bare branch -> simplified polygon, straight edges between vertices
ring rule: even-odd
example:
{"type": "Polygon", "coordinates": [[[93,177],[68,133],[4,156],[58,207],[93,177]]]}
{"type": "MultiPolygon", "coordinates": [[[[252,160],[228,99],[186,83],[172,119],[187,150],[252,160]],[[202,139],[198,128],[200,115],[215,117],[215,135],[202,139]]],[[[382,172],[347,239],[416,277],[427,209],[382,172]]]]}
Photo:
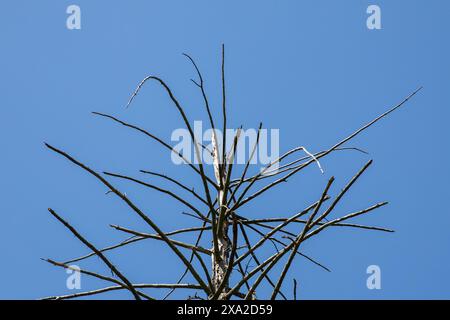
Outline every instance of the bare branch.
{"type": "Polygon", "coordinates": [[[304,210],[296,214],[270,231],[245,253],[240,256],[240,257],[235,263],[243,259],[253,252],[259,247],[274,234],[279,230],[284,227],[290,223],[294,220],[304,215],[310,211],[313,208],[317,206],[319,202],[316,202],[308,207],[304,210]]]}
{"type": "Polygon", "coordinates": [[[196,63],[193,58],[189,55],[185,53],[183,53],[184,56],[188,58],[196,70],[198,76],[200,81],[199,83],[195,82],[197,85],[201,90],[204,101],[205,106],[208,116],[210,123],[212,129],[215,130],[215,126],[214,122],[210,108],[209,103],[204,87],[204,81],[201,73],[196,63]]]}
{"type": "MultiPolygon", "coordinates": [[[[177,282],[177,283],[181,283],[189,271],[189,270],[187,267],[185,270],[177,282]]],[[[204,230],[201,230],[199,234],[195,243],[195,246],[198,246],[201,240],[204,230]]],[[[163,299],[164,300],[165,300],[175,291],[175,287],[174,289],[170,290],[163,299]]],[[[192,262],[194,257],[194,253],[192,252],[190,257],[189,262],[192,262]]],[[[207,223],[207,221],[203,221],[202,227],[205,228],[207,223]]],[[[211,214],[211,212],[208,212],[207,217],[208,219],[211,214]]],[[[214,200],[216,201],[212,204],[215,205],[217,200],[214,200]]],[[[211,288],[213,287],[211,286],[210,286],[211,288]]]]}
{"type": "MultiPolygon", "coordinates": [[[[309,156],[305,156],[278,167],[277,169],[273,169],[265,172],[264,175],[256,177],[257,181],[273,177],[281,174],[285,172],[292,171],[298,168],[303,165],[304,165],[304,163],[298,164],[300,165],[294,165],[305,160],[311,159],[311,157],[309,156]]],[[[337,148],[332,151],[339,151],[354,150],[365,154],[369,154],[367,152],[359,148],[352,147],[349,147],[345,148],[337,148]]],[[[326,152],[326,150],[314,154],[314,157],[316,157],[316,159],[321,155],[326,152]]],[[[253,177],[252,178],[248,178],[245,182],[246,182],[250,181],[253,177]]]]}
{"type": "MultiPolygon", "coordinates": [[[[241,177],[233,191],[229,201],[227,206],[229,206],[235,195],[242,184],[245,180],[245,177],[249,167],[251,161],[252,161],[255,152],[259,143],[260,136],[262,125],[260,122],[257,135],[255,143],[253,147],[249,158],[246,163],[245,167],[242,173],[241,177]]],[[[232,186],[231,182],[230,184],[230,188],[232,186]]]]}
{"type": "MultiPolygon", "coordinates": [[[[312,263],[328,272],[332,271],[327,267],[317,261],[309,256],[299,251],[295,252],[312,263]]],[[[268,241],[269,240],[280,244],[284,247],[288,245],[287,244],[274,237],[269,237],[268,241]]],[[[280,228],[279,232],[283,232],[287,234],[291,235],[296,238],[296,235],[290,232],[287,232],[280,228]]],[[[256,229],[254,229],[257,233],[263,237],[266,235],[256,229]]],[[[290,241],[294,241],[294,239],[290,236],[282,236],[292,240],[290,241]]],[[[279,252],[278,248],[277,248],[276,252],[279,252]]],[[[245,225],[248,227],[251,225],[245,225]]],[[[271,230],[274,227],[270,227],[271,230]]],[[[271,286],[274,287],[274,285],[271,286]]]]}
{"type": "Polygon", "coordinates": [[[225,71],[225,47],[223,43],[222,45],[222,64],[221,68],[222,84],[222,104],[223,126],[223,132],[222,153],[222,172],[223,170],[222,177],[226,176],[224,171],[226,164],[226,135],[227,123],[226,104],[225,71]]]}
{"type": "MultiPolygon", "coordinates": [[[[240,221],[239,226],[242,233],[245,241],[248,247],[250,248],[252,247],[250,241],[244,228],[242,224],[242,221],[240,221]]],[[[259,260],[254,252],[250,252],[251,256],[257,265],[261,265],[260,264],[259,260]]],[[[272,287],[276,287],[274,283],[268,275],[266,274],[265,278],[272,287]]],[[[238,264],[239,264],[242,259],[240,257],[236,260],[238,264]]],[[[285,300],[287,300],[287,299],[281,291],[280,293],[285,300]]],[[[244,280],[245,276],[245,274],[243,278],[244,280]]],[[[246,280],[245,283],[248,283],[246,280]]],[[[263,269],[262,269],[260,270],[265,270],[263,269]]]]}
{"type": "MultiPolygon", "coordinates": [[[[100,274],[79,268],[76,269],[72,266],[49,259],[40,259],[47,262],[55,266],[61,267],[65,269],[68,269],[76,271],[89,276],[114,283],[125,289],[129,290],[129,289],[126,284],[118,280],[111,277],[104,276],[100,274]]],[[[135,289],[135,290],[138,295],[143,297],[149,300],[154,300],[151,297],[135,289]]]]}
{"type": "MultiPolygon", "coordinates": [[[[299,241],[302,234],[299,234],[297,238],[290,244],[284,248],[279,252],[273,255],[267,259],[261,264],[248,273],[246,277],[245,277],[228,292],[228,294],[232,293],[234,290],[238,290],[243,285],[244,281],[247,281],[255,275],[256,273],[267,265],[269,266],[261,274],[252,286],[248,293],[246,298],[248,299],[252,296],[253,292],[259,284],[264,277],[265,274],[283,257],[285,253],[292,249],[295,244],[299,241]]],[[[334,220],[327,223],[319,227],[305,235],[302,241],[304,241],[317,234],[326,228],[334,223],[337,223],[357,216],[371,211],[384,205],[388,203],[384,202],[371,207],[367,209],[356,212],[334,220]]]]}
{"type": "MultiPolygon", "coordinates": [[[[193,65],[197,72],[198,78],[199,76],[200,83],[193,81],[201,90],[202,95],[204,102],[204,103],[208,116],[212,130],[212,139],[213,145],[218,146],[219,145],[217,140],[216,129],[213,117],[211,112],[209,103],[205,90],[204,85],[204,81],[201,73],[196,63],[193,58],[189,55],[184,53],[183,55],[188,58],[193,65]]],[[[222,172],[222,164],[219,160],[217,164],[219,168],[218,173],[219,175],[215,178],[219,178],[216,180],[220,181],[220,186],[223,179],[222,172]]],[[[217,152],[217,157],[218,155],[218,148],[212,152],[217,152]]]]}
{"type": "MultiPolygon", "coordinates": [[[[394,107],[390,109],[376,118],[360,128],[347,137],[342,140],[326,151],[320,155],[315,158],[319,159],[327,155],[331,152],[356,136],[392,112],[399,108],[403,105],[412,97],[420,91],[423,88],[421,87],[415,91],[394,107]]],[[[263,193],[268,190],[282,182],[286,182],[288,178],[299,172],[310,164],[316,160],[312,159],[306,163],[291,172],[283,177],[278,179],[264,187],[247,198],[243,200],[238,200],[238,204],[232,209],[234,210],[255,198],[263,193]]]]}
{"type": "MultiPolygon", "coordinates": [[[[400,102],[327,149],[313,153],[301,146],[287,151],[255,174],[246,177],[260,140],[262,124],[260,123],[255,143],[239,179],[232,179],[236,150],[242,127],[237,130],[231,150],[227,150],[227,124],[228,120],[225,73],[225,46],[221,45],[221,104],[223,136],[220,140],[211,108],[205,89],[203,77],[194,59],[187,54],[183,54],[192,64],[199,78],[190,80],[200,89],[205,109],[212,129],[212,149],[199,142],[185,110],[165,81],[154,75],[147,76],[140,82],[127,103],[129,107],[146,82],[155,82],[160,85],[176,109],[188,131],[195,149],[195,158],[199,163],[193,162],[162,139],[139,127],[109,115],[97,112],[92,113],[144,134],[175,154],[201,177],[203,191],[198,193],[185,182],[160,173],[142,170],[140,172],[168,181],[177,186],[161,187],[130,176],[108,172],[101,174],[90,168],[63,151],[46,144],[49,149],[61,155],[93,176],[117,196],[153,230],[146,233],[111,224],[114,229],[133,235],[121,242],[99,250],[87,240],[72,226],[50,208],[49,212],[91,250],[87,255],[62,263],[47,259],[50,264],[66,268],[75,268],[67,264],[97,255],[118,278],[104,276],[87,270],[79,270],[84,274],[113,283],[107,287],[71,294],[45,298],[60,300],[93,296],[110,291],[129,290],[136,299],[155,299],[138,290],[145,289],[170,289],[163,299],[167,298],[177,289],[203,290],[203,293],[194,292],[188,299],[229,299],[233,296],[243,299],[256,299],[256,291],[262,282],[267,281],[273,288],[271,299],[276,299],[279,293],[282,298],[288,299],[280,290],[297,254],[329,272],[329,269],[298,250],[304,242],[330,227],[342,227],[389,232],[394,232],[389,229],[346,222],[383,206],[388,202],[382,202],[367,208],[334,219],[328,218],[347,192],[372,163],[368,162],[350,180],[325,209],[322,208],[335,177],[330,178],[318,201],[289,217],[255,218],[249,219],[238,214],[242,206],[249,203],[267,191],[288,180],[314,162],[323,174],[321,158],[339,150],[354,150],[367,153],[361,149],[345,146],[346,143],[403,105],[423,88],[420,87],[400,102]],[[185,270],[176,284],[133,284],[106,257],[104,253],[145,239],[163,241],[183,263],[185,270]],[[203,221],[200,227],[187,227],[165,233],[146,213],[108,181],[109,176],[130,181],[168,195],[188,208],[185,214],[203,221]],[[268,275],[271,271],[289,251],[288,258],[275,283],[268,275]],[[207,175],[202,156],[206,153],[203,149],[209,152],[213,158],[212,169],[215,176],[211,178],[207,175]],[[276,251],[260,262],[255,251],[272,243],[276,251]],[[197,232],[195,244],[172,239],[176,235],[197,232]],[[211,233],[205,241],[212,242],[212,248],[204,248],[200,241],[207,230],[211,233]],[[189,272],[197,282],[193,284],[182,283],[189,272]],[[248,229],[256,233],[257,241],[252,244],[247,233],[248,229]],[[211,269],[206,265],[203,254],[211,258],[211,269]],[[300,225],[301,230],[294,233],[291,227],[300,225]],[[236,278],[231,275],[238,269],[241,277],[236,278]],[[244,284],[247,289],[244,293],[239,291],[244,284]],[[239,231],[244,239],[239,243],[239,231]],[[205,211],[198,201],[209,209],[205,211]],[[259,181],[269,179],[260,186],[259,181]],[[250,280],[256,275],[255,280],[250,284],[250,280]],[[307,156],[297,154],[303,151],[307,156]],[[242,262],[247,263],[244,269],[242,262]]],[[[297,300],[297,279],[293,278],[293,298],[297,300]]]]}
{"type": "Polygon", "coordinates": [[[369,212],[388,204],[388,202],[381,202],[366,209],[358,211],[336,219],[330,221],[324,224],[310,232],[306,235],[304,240],[305,240],[315,235],[323,230],[328,227],[333,225],[338,222],[347,220],[355,217],[369,212]]]}
{"type": "Polygon", "coordinates": [[[296,300],[297,300],[297,281],[294,277],[293,282],[293,299],[296,300]]]}
{"type": "Polygon", "coordinates": [[[111,271],[115,274],[125,283],[128,290],[132,293],[136,300],[140,300],[139,294],[136,292],[131,283],[111,262],[107,259],[105,255],[101,252],[92,244],[81,235],[77,230],[61,217],[53,210],[50,208],[47,210],[70,231],[73,235],[90,249],[95,252],[98,257],[106,264],[111,271]]]}
{"type": "MultiPolygon", "coordinates": [[[[117,244],[106,247],[102,249],[99,249],[100,252],[104,252],[108,251],[136,242],[143,240],[148,239],[148,237],[134,236],[131,237],[117,244]]],[[[210,227],[192,227],[194,228],[189,228],[181,229],[169,232],[166,233],[166,236],[169,236],[178,234],[182,233],[199,231],[206,230],[210,229],[210,227]]],[[[96,255],[95,251],[90,253],[83,256],[66,261],[63,263],[67,264],[83,260],[96,255]]],[[[117,226],[113,225],[109,225],[114,228],[117,226]]],[[[160,236],[154,235],[158,237],[160,236]]]]}
{"type": "Polygon", "coordinates": [[[226,219],[227,214],[227,210],[226,206],[227,202],[227,196],[229,189],[230,180],[232,172],[233,165],[233,161],[236,150],[236,148],[242,127],[238,129],[234,138],[233,147],[231,151],[230,162],[229,160],[228,168],[224,173],[226,176],[225,184],[221,196],[222,199],[219,199],[220,203],[219,214],[217,226],[217,236],[220,237],[222,236],[224,219],[226,219]]]}
{"type": "Polygon", "coordinates": [[[171,100],[180,114],[188,130],[192,140],[197,158],[199,162],[198,165],[207,201],[209,205],[212,212],[213,218],[213,231],[215,228],[215,214],[207,181],[207,177],[204,171],[202,160],[197,141],[192,128],[190,124],[186,114],[179,102],[175,97],[173,93],[169,87],[161,78],[154,76],[148,76],[142,80],[128,102],[127,107],[129,106],[142,87],[147,81],[152,80],[156,81],[162,86],[169,96],[171,100]]]}
{"type": "MultiPolygon", "coordinates": [[[[163,241],[162,237],[158,235],[144,233],[133,230],[119,226],[112,225],[111,227],[112,227],[117,230],[138,236],[142,238],[145,238],[159,240],[163,241]]],[[[170,242],[177,246],[178,246],[195,251],[209,255],[211,255],[212,251],[211,250],[185,243],[177,240],[169,239],[170,242]]]]}
{"type": "MultiPolygon", "coordinates": [[[[199,169],[194,166],[189,159],[187,159],[180,153],[175,150],[172,146],[165,142],[161,139],[145,130],[140,128],[136,126],[125,122],[117,118],[110,115],[98,112],[92,112],[92,114],[107,118],[112,120],[124,126],[131,128],[140,132],[158,142],[166,148],[178,156],[190,167],[197,173],[200,175],[202,174],[199,169]]],[[[205,176],[206,180],[214,187],[218,190],[218,187],[214,181],[209,178],[210,177],[205,176]]]]}
{"type": "MultiPolygon", "coordinates": [[[[306,223],[302,232],[299,240],[294,246],[291,254],[282,271],[278,281],[272,293],[271,300],[275,299],[277,295],[285,277],[292,263],[292,262],[296,255],[297,250],[306,234],[313,226],[313,221],[319,210],[334,180],[334,177],[331,177],[326,186],[320,199],[318,204],[315,208],[313,212],[308,219],[307,223],[306,223]]],[[[330,211],[334,208],[332,205],[330,211]]]]}
{"type": "MultiPolygon", "coordinates": [[[[246,298],[247,300],[251,297],[253,292],[260,283],[265,273],[267,273],[287,252],[291,250],[293,246],[297,244],[300,240],[301,234],[293,242],[284,248],[279,253],[275,254],[270,257],[259,266],[252,270],[245,278],[245,280],[248,280],[262,268],[268,265],[264,273],[263,271],[251,288],[248,292],[246,298]]],[[[378,208],[388,203],[384,202],[373,206],[367,209],[363,210],[350,214],[338,219],[332,220],[337,222],[352,218],[365,213],[369,212],[378,208]]],[[[332,224],[332,221],[329,222],[305,235],[302,241],[306,240],[322,231],[330,225],[332,224]]],[[[243,282],[241,280],[230,292],[237,290],[242,286],[243,282]]]]}
{"type": "Polygon", "coordinates": [[[160,177],[166,180],[170,181],[185,190],[192,194],[195,197],[203,203],[207,205],[208,205],[207,201],[200,196],[195,192],[193,188],[190,188],[186,186],[178,181],[166,175],[154,172],[144,170],[140,170],[140,172],[151,175],[160,177]]]}
{"type": "Polygon", "coordinates": [[[160,235],[167,244],[171,249],[180,259],[186,266],[194,277],[202,287],[204,291],[208,294],[210,293],[210,290],[199,275],[191,264],[185,257],[176,247],[154,222],[123,194],[119,191],[105,179],[96,172],[80,162],[75,159],[66,153],[48,144],[45,144],[48,148],[59,154],[63,156],[70,161],[88,172],[102,182],[106,187],[117,195],[121,199],[136,213],[159,235],[160,235]]]}
{"type": "MultiPolygon", "coordinates": [[[[360,170],[349,182],[341,191],[325,212],[312,223],[311,227],[313,227],[319,222],[323,220],[334,208],[341,199],[351,187],[365,171],[373,162],[373,160],[369,160],[360,170]]],[[[307,226],[309,228],[308,223],[307,223],[305,226],[305,230],[307,226]]]]}
{"type": "Polygon", "coordinates": [[[192,210],[200,217],[205,220],[207,218],[196,208],[188,202],[180,197],[174,193],[170,191],[142,181],[128,176],[113,173],[109,172],[102,172],[106,175],[131,181],[136,183],[147,187],[169,195],[173,198],[177,200],[192,210]]]}
{"type": "MultiPolygon", "coordinates": [[[[392,233],[395,232],[394,230],[381,227],[356,224],[342,223],[337,223],[332,225],[334,227],[345,227],[361,229],[372,230],[392,233]]],[[[267,223],[276,222],[282,222],[287,220],[287,218],[262,218],[264,219],[260,219],[246,220],[242,222],[245,224],[257,224],[263,227],[268,227],[268,226],[259,223],[269,222],[267,223]]],[[[307,220],[303,220],[297,219],[291,222],[296,223],[300,223],[305,224],[307,220]]],[[[317,225],[321,225],[325,223],[322,222],[318,222],[317,225]]]]}
{"type": "MultiPolygon", "coordinates": [[[[76,293],[68,295],[58,296],[53,296],[44,298],[41,300],[64,300],[76,298],[80,297],[96,295],[102,293],[112,291],[120,290],[125,289],[121,286],[112,286],[90,291],[76,293]]],[[[133,288],[160,288],[164,289],[167,288],[190,289],[201,289],[200,285],[188,284],[133,284],[133,288]]]]}

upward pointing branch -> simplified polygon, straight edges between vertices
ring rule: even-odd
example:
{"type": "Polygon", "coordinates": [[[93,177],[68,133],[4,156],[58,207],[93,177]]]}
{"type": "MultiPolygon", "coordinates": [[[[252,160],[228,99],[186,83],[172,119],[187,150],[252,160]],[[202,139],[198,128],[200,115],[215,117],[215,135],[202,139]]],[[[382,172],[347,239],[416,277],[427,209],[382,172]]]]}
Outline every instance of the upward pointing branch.
{"type": "Polygon", "coordinates": [[[374,119],[354,132],[350,135],[339,142],[321,154],[317,155],[316,159],[311,159],[307,162],[301,166],[282,177],[276,180],[239,202],[238,206],[235,206],[234,210],[257,197],[273,187],[281,183],[286,181],[286,180],[317,160],[327,155],[338,148],[342,145],[356,136],[380,120],[399,108],[422,89],[422,87],[420,87],[409,95],[405,99],[395,106],[374,119]]]}
{"type": "Polygon", "coordinates": [[[226,133],[227,125],[226,104],[226,99],[225,78],[225,47],[223,43],[222,46],[222,66],[221,70],[222,80],[222,102],[223,124],[223,133],[222,154],[222,172],[223,170],[222,177],[226,176],[225,175],[226,159],[226,133]]]}
{"type": "Polygon", "coordinates": [[[307,222],[304,227],[303,231],[300,237],[300,239],[294,246],[286,264],[283,269],[278,281],[272,293],[271,300],[275,299],[280,289],[286,275],[290,267],[292,262],[296,255],[298,249],[303,239],[308,231],[313,225],[312,223],[327,195],[328,191],[334,180],[334,177],[331,177],[326,186],[318,203],[313,212],[310,216],[307,222]]]}
{"type": "MultiPolygon", "coordinates": [[[[197,74],[199,78],[199,84],[193,80],[192,81],[200,88],[204,102],[204,103],[208,116],[212,130],[212,143],[216,146],[215,151],[217,153],[217,157],[219,157],[219,149],[216,147],[219,146],[219,142],[217,140],[216,129],[214,120],[211,111],[209,103],[205,90],[203,77],[195,61],[190,55],[183,53],[184,56],[188,58],[193,65],[196,70],[197,74]]],[[[223,179],[222,172],[222,166],[221,161],[217,161],[217,166],[220,168],[216,171],[215,169],[216,179],[220,185],[223,179]]]]}
{"type": "MultiPolygon", "coordinates": [[[[194,132],[190,124],[186,114],[183,109],[179,102],[175,97],[172,91],[169,87],[161,78],[154,76],[148,76],[142,80],[128,102],[127,107],[129,106],[142,87],[147,81],[152,80],[156,81],[161,84],[169,96],[171,100],[174,104],[181,116],[188,130],[194,145],[194,148],[199,164],[198,164],[203,186],[208,204],[212,213],[212,228],[214,231],[216,227],[215,224],[216,216],[209,189],[207,182],[207,177],[205,173],[199,148],[194,132]]],[[[217,241],[214,241],[214,252],[218,252],[217,245],[217,241]]]]}

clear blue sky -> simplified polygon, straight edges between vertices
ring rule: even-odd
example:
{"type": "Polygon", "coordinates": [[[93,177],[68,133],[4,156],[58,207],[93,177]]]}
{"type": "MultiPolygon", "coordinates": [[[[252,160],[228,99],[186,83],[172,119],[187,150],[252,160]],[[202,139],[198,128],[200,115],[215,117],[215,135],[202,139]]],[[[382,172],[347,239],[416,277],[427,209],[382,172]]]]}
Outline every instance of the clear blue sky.
{"type": "MultiPolygon", "coordinates": [[[[250,217],[287,215],[301,209],[319,196],[326,181],[333,174],[337,178],[333,194],[371,157],[375,163],[345,198],[333,215],[343,214],[386,200],[391,204],[365,217],[358,218],[358,222],[394,228],[397,233],[390,234],[344,229],[333,230],[305,244],[304,251],[333,270],[330,274],[299,258],[286,281],[285,291],[291,295],[292,276],[299,281],[299,298],[347,299],[450,298],[450,231],[450,213],[447,206],[450,156],[448,145],[450,58],[448,14],[450,3],[444,0],[422,1],[200,1],[2,1],[0,13],[0,120],[1,172],[0,187],[0,298],[34,299],[48,295],[70,293],[66,288],[66,272],[41,261],[40,256],[63,260],[86,253],[87,249],[49,215],[46,209],[51,206],[76,226],[87,238],[100,247],[120,241],[125,236],[109,228],[110,223],[149,231],[142,222],[92,177],[44,148],[44,141],[64,149],[96,169],[115,171],[140,177],[138,169],[161,171],[199,186],[188,168],[172,166],[169,153],[141,135],[92,116],[91,111],[107,112],[142,126],[168,140],[173,129],[181,127],[181,121],[165,95],[156,85],[146,86],[132,108],[125,110],[124,105],[140,79],[151,73],[163,76],[186,106],[191,120],[200,119],[203,110],[199,93],[189,80],[196,75],[181,53],[188,52],[196,58],[203,71],[215,111],[220,107],[220,44],[226,43],[229,115],[231,126],[256,127],[261,120],[266,128],[279,128],[282,152],[298,145],[308,146],[311,151],[318,151],[330,146],[422,85],[425,89],[403,108],[350,143],[369,151],[369,156],[351,152],[335,154],[323,161],[324,176],[314,167],[240,212],[250,217]],[[71,4],[80,5],[82,12],[82,30],[66,29],[66,7],[71,4]],[[378,4],[382,11],[382,30],[367,30],[366,24],[368,4],[378,4]],[[382,290],[366,289],[366,267],[379,264],[382,272],[382,290]]],[[[148,241],[133,245],[108,256],[135,282],[175,282],[181,272],[177,259],[160,243],[148,241]]],[[[193,222],[180,214],[183,208],[166,197],[122,182],[114,181],[167,231],[193,222]]],[[[107,274],[100,261],[95,258],[79,265],[107,274]]],[[[105,284],[83,276],[83,290],[98,288],[105,284]]],[[[103,298],[129,298],[125,293],[104,294],[103,298]]],[[[189,293],[180,291],[175,297],[183,298],[189,293]]],[[[270,292],[265,287],[259,296],[270,292]]]]}

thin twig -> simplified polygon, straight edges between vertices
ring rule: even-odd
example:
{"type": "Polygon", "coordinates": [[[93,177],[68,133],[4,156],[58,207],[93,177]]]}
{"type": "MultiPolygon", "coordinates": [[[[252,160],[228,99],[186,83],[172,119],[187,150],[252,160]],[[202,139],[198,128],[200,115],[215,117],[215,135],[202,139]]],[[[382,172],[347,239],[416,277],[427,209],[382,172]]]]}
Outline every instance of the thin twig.
{"type": "Polygon", "coordinates": [[[294,301],[297,300],[297,282],[295,278],[293,280],[293,297],[294,301]]]}

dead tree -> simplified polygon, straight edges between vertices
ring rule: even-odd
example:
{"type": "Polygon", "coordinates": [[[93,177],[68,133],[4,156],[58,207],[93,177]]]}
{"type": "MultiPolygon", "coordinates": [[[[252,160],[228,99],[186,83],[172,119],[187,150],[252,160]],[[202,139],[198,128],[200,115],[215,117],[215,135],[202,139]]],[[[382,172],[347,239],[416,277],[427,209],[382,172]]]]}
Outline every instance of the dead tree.
{"type": "MultiPolygon", "coordinates": [[[[349,141],[374,124],[402,106],[422,88],[416,90],[395,106],[327,149],[313,154],[303,147],[298,147],[286,152],[266,166],[258,173],[249,176],[249,166],[260,141],[261,123],[254,145],[242,171],[238,174],[233,170],[235,153],[241,130],[237,130],[230,150],[226,150],[227,109],[226,98],[224,49],[222,45],[222,138],[220,142],[216,133],[217,127],[204,86],[204,80],[196,63],[189,55],[185,54],[195,69],[198,79],[192,81],[200,90],[210,125],[213,130],[211,154],[213,158],[214,177],[207,176],[201,154],[204,147],[196,138],[185,110],[166,82],[156,75],[148,76],[140,83],[128,102],[128,107],[146,82],[155,82],[161,85],[182,118],[192,140],[198,163],[193,164],[167,142],[144,129],[104,113],[92,112],[97,116],[110,120],[146,136],[179,156],[195,173],[201,181],[203,188],[201,195],[190,187],[188,182],[178,180],[165,174],[141,170],[142,173],[166,180],[202,204],[202,208],[196,207],[193,201],[182,198],[177,191],[172,191],[130,176],[109,172],[99,173],[67,153],[49,144],[44,144],[51,150],[62,156],[91,175],[126,204],[132,212],[139,216],[152,232],[146,233],[115,225],[110,227],[133,236],[123,242],[99,249],[85,238],[70,224],[52,209],[48,211],[91,251],[88,255],[62,262],[46,259],[50,263],[58,267],[71,268],[69,264],[95,256],[99,257],[112,272],[113,277],[82,269],[82,274],[104,280],[112,285],[100,289],[63,296],[54,296],[46,299],[66,299],[94,295],[113,290],[127,290],[136,299],[154,299],[142,290],[151,288],[171,289],[164,299],[177,289],[196,290],[188,299],[256,299],[257,288],[264,282],[272,287],[272,294],[266,298],[289,298],[280,290],[294,259],[300,256],[328,271],[326,267],[299,251],[301,244],[329,228],[354,228],[387,232],[394,232],[385,228],[351,223],[353,218],[366,214],[388,203],[381,202],[330,220],[327,219],[344,196],[371,164],[372,160],[366,163],[347,183],[334,198],[328,194],[335,179],[331,177],[320,195],[305,208],[292,216],[254,219],[243,216],[241,209],[268,191],[287,181],[312,164],[318,165],[321,170],[320,159],[339,150],[362,150],[345,146],[349,141]],[[174,284],[137,284],[129,280],[103,253],[147,239],[163,241],[184,266],[186,270],[174,284]],[[125,194],[113,185],[107,178],[123,179],[164,194],[181,203],[193,212],[193,216],[202,221],[201,226],[192,226],[172,231],[164,231],[125,194]],[[272,254],[260,260],[261,249],[269,242],[277,249],[272,254]],[[192,234],[196,236],[193,244],[173,239],[177,234],[192,234]],[[269,272],[287,256],[280,274],[275,277],[269,272]],[[206,249],[200,245],[201,239],[206,236],[213,246],[206,249]],[[182,283],[187,273],[193,277],[194,283],[182,283]],[[260,237],[258,241],[252,243],[249,232],[254,232],[260,237]],[[211,268],[205,261],[205,257],[211,258],[211,268]],[[268,182],[259,188],[254,188],[262,182],[268,182]],[[295,228],[300,226],[299,230],[293,231],[287,227],[295,228]],[[297,156],[302,151],[306,156],[297,156]],[[296,157],[288,162],[288,157],[296,157]]],[[[296,296],[296,282],[294,278],[294,296],[296,296]]]]}

